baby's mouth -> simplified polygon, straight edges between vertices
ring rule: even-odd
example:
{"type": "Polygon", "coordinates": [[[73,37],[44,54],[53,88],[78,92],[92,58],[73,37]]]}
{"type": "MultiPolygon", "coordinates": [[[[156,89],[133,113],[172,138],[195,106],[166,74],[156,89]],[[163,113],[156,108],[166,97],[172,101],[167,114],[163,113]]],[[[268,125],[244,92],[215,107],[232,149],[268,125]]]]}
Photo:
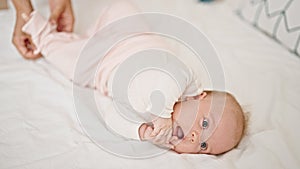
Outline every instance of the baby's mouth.
{"type": "Polygon", "coordinates": [[[181,127],[179,125],[177,126],[173,129],[173,133],[172,134],[173,136],[177,136],[179,140],[180,139],[184,138],[184,133],[181,127]]]}

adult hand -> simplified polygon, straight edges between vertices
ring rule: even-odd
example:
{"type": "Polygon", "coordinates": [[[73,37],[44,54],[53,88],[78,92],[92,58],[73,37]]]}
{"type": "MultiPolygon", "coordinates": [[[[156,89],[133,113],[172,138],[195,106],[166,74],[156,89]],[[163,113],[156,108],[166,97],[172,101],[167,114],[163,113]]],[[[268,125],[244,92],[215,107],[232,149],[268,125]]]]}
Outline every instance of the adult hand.
{"type": "Polygon", "coordinates": [[[23,32],[22,29],[23,25],[27,22],[22,18],[22,14],[25,15],[29,16],[30,14],[33,10],[30,0],[14,0],[12,1],[15,7],[16,11],[16,21],[13,34],[12,41],[12,42],[22,56],[27,59],[36,59],[40,57],[41,56],[40,52],[39,54],[35,54],[34,51],[36,48],[31,39],[31,36],[23,32]]]}
{"type": "Polygon", "coordinates": [[[73,31],[74,21],[74,16],[72,7],[71,2],[70,0],[49,0],[49,4],[51,13],[49,20],[52,24],[57,24],[57,31],[60,32],[71,32],[73,31]]]}

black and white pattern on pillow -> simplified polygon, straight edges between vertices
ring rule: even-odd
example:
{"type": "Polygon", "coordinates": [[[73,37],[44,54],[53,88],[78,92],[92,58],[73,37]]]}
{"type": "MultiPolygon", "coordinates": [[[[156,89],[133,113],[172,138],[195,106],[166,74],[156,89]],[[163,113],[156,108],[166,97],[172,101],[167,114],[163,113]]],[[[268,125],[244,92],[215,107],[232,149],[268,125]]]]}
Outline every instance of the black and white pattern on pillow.
{"type": "Polygon", "coordinates": [[[286,47],[292,52],[299,56],[300,56],[300,0],[244,0],[243,2],[237,11],[238,15],[243,19],[247,21],[260,30],[265,33],[272,38],[286,47]]]}

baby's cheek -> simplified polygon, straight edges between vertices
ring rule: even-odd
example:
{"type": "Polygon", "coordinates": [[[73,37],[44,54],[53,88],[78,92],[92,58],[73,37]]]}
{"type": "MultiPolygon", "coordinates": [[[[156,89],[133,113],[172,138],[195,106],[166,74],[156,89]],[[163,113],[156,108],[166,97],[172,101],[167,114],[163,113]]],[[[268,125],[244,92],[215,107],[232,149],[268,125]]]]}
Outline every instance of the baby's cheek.
{"type": "Polygon", "coordinates": [[[197,144],[193,143],[192,143],[188,140],[184,140],[178,144],[175,148],[174,150],[178,153],[195,153],[199,152],[199,149],[197,144]]]}

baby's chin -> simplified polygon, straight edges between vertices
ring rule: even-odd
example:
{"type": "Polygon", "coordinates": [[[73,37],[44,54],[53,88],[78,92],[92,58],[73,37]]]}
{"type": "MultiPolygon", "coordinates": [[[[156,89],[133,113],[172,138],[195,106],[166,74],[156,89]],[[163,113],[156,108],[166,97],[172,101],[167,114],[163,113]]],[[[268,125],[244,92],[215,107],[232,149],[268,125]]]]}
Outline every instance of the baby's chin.
{"type": "Polygon", "coordinates": [[[200,150],[200,147],[196,145],[184,146],[183,148],[180,144],[176,146],[174,147],[176,148],[172,149],[172,150],[177,153],[182,154],[197,154],[202,153],[198,150],[200,150]]]}

